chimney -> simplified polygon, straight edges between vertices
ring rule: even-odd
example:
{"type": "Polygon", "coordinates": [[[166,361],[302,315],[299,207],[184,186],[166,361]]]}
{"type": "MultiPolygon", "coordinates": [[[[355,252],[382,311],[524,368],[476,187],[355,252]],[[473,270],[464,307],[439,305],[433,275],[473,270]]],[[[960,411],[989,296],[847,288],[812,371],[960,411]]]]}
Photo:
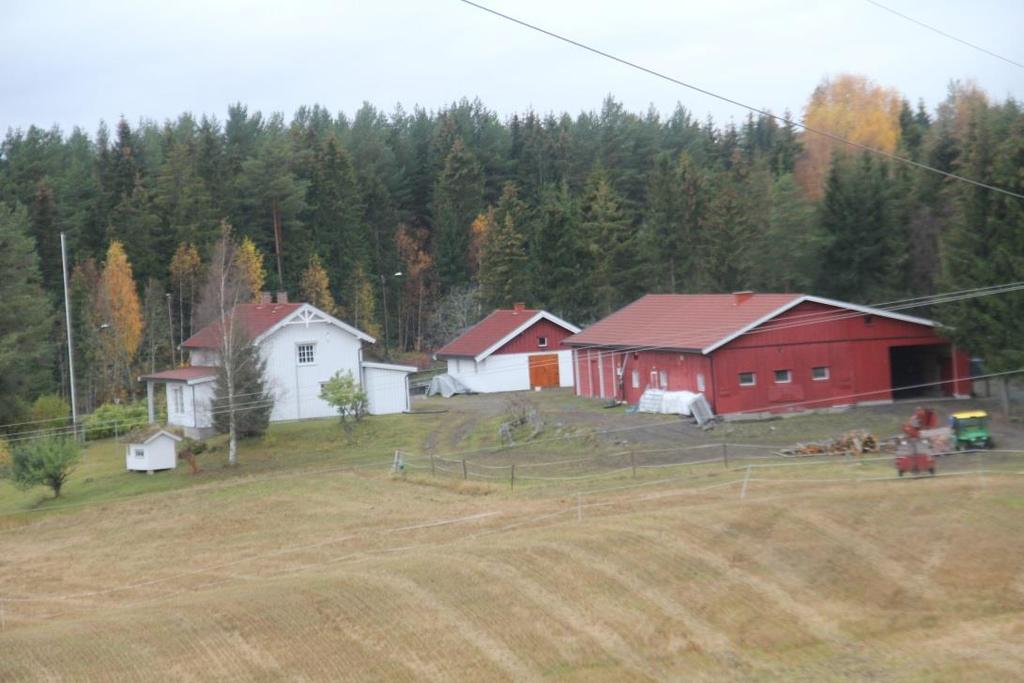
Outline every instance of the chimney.
{"type": "Polygon", "coordinates": [[[272,300],[271,293],[268,291],[261,291],[260,294],[260,304],[271,304],[272,300]]]}
{"type": "Polygon", "coordinates": [[[525,310],[525,303],[513,303],[513,315],[517,315],[525,310]]]}
{"type": "Polygon", "coordinates": [[[733,292],[734,300],[734,305],[740,305],[742,304],[754,296],[754,292],[748,290],[733,292]]]}
{"type": "Polygon", "coordinates": [[[286,291],[276,291],[276,303],[281,304],[288,304],[288,296],[286,291]]]}

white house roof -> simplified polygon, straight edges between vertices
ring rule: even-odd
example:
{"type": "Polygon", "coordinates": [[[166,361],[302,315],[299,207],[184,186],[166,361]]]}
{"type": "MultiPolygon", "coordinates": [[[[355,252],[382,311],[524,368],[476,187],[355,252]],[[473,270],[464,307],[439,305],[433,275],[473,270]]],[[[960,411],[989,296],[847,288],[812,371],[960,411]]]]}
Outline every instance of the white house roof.
{"type": "Polygon", "coordinates": [[[404,372],[409,373],[418,372],[419,369],[415,366],[363,361],[362,366],[365,368],[404,372]]]}

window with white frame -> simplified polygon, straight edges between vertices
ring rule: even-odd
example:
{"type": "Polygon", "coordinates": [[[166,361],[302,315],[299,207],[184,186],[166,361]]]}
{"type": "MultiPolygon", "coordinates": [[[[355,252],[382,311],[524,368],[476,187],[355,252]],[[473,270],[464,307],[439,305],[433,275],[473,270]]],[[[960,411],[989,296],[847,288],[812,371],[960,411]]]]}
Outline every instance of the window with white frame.
{"type": "Polygon", "coordinates": [[[739,376],[739,386],[752,386],[756,385],[756,374],[753,372],[740,372],[738,378],[739,376]]]}
{"type": "Polygon", "coordinates": [[[631,374],[631,380],[632,388],[638,389],[640,385],[640,374],[638,370],[634,369],[631,374]]]}
{"type": "Polygon", "coordinates": [[[134,449],[134,457],[137,458],[144,458],[145,456],[145,450],[141,448],[138,448],[134,449]]]}
{"type": "Polygon", "coordinates": [[[821,381],[828,380],[830,376],[829,370],[829,366],[818,366],[812,368],[812,380],[817,381],[821,381]]]}
{"type": "Polygon", "coordinates": [[[311,365],[315,363],[315,343],[302,343],[297,345],[297,361],[299,365],[311,365]]]}
{"type": "Polygon", "coordinates": [[[543,348],[548,346],[548,340],[546,336],[538,336],[537,341],[538,347],[543,348]]]}
{"type": "Polygon", "coordinates": [[[184,414],[184,396],[183,387],[173,387],[171,392],[174,412],[177,414],[184,414]]]}
{"type": "Polygon", "coordinates": [[[668,370],[659,370],[659,385],[661,389],[668,389],[668,370]]]}
{"type": "Polygon", "coordinates": [[[774,375],[775,383],[789,383],[792,381],[791,374],[791,370],[787,369],[781,370],[775,370],[774,375]]]}

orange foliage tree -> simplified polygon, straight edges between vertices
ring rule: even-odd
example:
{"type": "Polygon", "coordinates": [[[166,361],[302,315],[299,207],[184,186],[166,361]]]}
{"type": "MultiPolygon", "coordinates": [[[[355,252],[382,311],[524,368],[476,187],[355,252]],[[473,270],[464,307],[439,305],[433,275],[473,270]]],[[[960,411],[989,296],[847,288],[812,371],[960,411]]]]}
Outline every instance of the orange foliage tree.
{"type": "Polygon", "coordinates": [[[424,310],[429,290],[429,279],[433,263],[427,243],[429,233],[425,229],[401,225],[396,234],[395,241],[398,254],[404,265],[405,276],[403,286],[403,294],[399,302],[399,335],[401,348],[407,348],[410,335],[413,341],[413,348],[417,351],[421,351],[423,338],[422,329],[424,310]],[[414,327],[415,331],[411,336],[409,332],[409,327],[414,327]]]}
{"type": "MultiPolygon", "coordinates": [[[[850,74],[843,74],[833,79],[825,79],[814,91],[805,109],[804,122],[805,126],[832,134],[853,142],[890,152],[895,151],[900,139],[899,116],[902,104],[900,95],[895,89],[883,87],[862,76],[850,74]]],[[[804,151],[796,166],[796,178],[809,197],[816,199],[822,197],[824,184],[834,153],[856,148],[814,133],[805,133],[804,138],[804,151]]]]}
{"type": "Polygon", "coordinates": [[[100,280],[99,305],[102,315],[105,332],[99,336],[100,344],[111,369],[111,391],[114,396],[123,396],[125,388],[130,395],[134,395],[134,384],[131,374],[131,366],[141,343],[143,328],[141,305],[133,275],[132,268],[121,242],[113,241],[109,246],[100,280]]]}
{"type": "Polygon", "coordinates": [[[329,279],[318,255],[314,255],[310,257],[308,266],[301,277],[300,288],[301,294],[305,302],[310,304],[331,315],[336,315],[337,307],[329,287],[329,279]]]}

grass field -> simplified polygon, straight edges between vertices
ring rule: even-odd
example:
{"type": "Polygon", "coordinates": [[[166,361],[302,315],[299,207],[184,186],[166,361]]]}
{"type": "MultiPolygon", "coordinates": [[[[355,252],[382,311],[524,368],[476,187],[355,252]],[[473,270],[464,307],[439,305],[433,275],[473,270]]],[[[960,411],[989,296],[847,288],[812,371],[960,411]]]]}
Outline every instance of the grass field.
{"type": "MultiPolygon", "coordinates": [[[[125,473],[119,445],[95,445],[61,501],[40,503],[42,492],[0,492],[0,680],[559,680],[582,681],[678,680],[1019,680],[1024,656],[1024,460],[986,461],[982,472],[949,467],[962,475],[892,481],[888,463],[832,461],[812,466],[766,461],[682,465],[575,480],[538,482],[511,491],[501,482],[467,481],[416,471],[393,477],[384,463],[395,449],[444,454],[468,451],[485,462],[600,453],[720,438],[644,415],[652,429],[583,438],[587,426],[641,424],[562,395],[541,398],[546,441],[510,451],[493,450],[501,406],[448,402],[449,413],[370,420],[351,444],[331,421],[276,426],[266,440],[245,445],[239,469],[221,468],[215,450],[198,478],[179,471],[150,477],[125,473]]],[[[746,442],[791,441],[791,431],[814,438],[872,421],[887,429],[896,417],[875,411],[741,426],[746,442]]]]}

